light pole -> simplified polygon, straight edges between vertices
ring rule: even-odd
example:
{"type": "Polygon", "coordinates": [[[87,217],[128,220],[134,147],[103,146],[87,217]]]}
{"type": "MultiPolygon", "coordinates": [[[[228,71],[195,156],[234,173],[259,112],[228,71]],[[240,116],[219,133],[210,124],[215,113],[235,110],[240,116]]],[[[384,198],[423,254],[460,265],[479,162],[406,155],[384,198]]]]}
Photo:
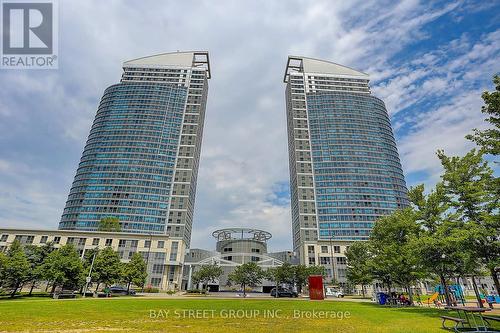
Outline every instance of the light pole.
{"type": "MultiPolygon", "coordinates": [[[[151,249],[152,241],[152,235],[153,234],[149,233],[149,243],[147,256],[146,261],[146,267],[147,273],[149,270],[149,261],[151,249]]],[[[141,292],[143,293],[144,292],[144,288],[145,282],[142,287],[142,288],[141,292]]]]}
{"type": "Polygon", "coordinates": [[[331,228],[329,234],[330,235],[329,239],[330,243],[331,264],[332,268],[332,277],[335,282],[337,281],[336,276],[334,262],[334,256],[333,251],[334,253],[333,242],[333,236],[331,228]]]}
{"type": "Polygon", "coordinates": [[[94,250],[94,252],[89,273],[86,279],[86,284],[83,296],[85,299],[86,295],[87,291],[88,291],[88,287],[91,281],[91,276],[94,263],[98,250],[97,246],[94,250]]]}

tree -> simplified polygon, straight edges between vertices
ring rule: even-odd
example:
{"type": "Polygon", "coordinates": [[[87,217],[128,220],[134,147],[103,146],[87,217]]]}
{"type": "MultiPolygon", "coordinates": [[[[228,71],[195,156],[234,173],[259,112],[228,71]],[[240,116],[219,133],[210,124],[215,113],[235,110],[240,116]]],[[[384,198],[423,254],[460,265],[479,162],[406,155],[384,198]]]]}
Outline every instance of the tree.
{"type": "Polygon", "coordinates": [[[463,225],[464,229],[468,231],[470,236],[470,243],[467,248],[475,253],[475,257],[479,258],[489,271],[493,279],[496,290],[500,295],[500,284],[498,276],[500,264],[500,217],[498,210],[500,197],[498,185],[499,181],[493,177],[493,171],[483,157],[483,152],[473,149],[463,157],[447,157],[442,150],[437,152],[445,171],[442,178],[448,201],[457,213],[457,217],[463,225]]]}
{"type": "Polygon", "coordinates": [[[472,134],[466,136],[466,138],[473,141],[478,145],[479,145],[484,152],[494,155],[500,155],[500,75],[495,75],[493,79],[495,86],[495,91],[490,93],[490,92],[485,91],[482,95],[485,105],[481,107],[481,112],[490,116],[484,120],[493,126],[493,128],[482,130],[474,129],[472,134]]]}
{"type": "Polygon", "coordinates": [[[110,216],[111,217],[105,217],[100,220],[98,226],[98,231],[116,232],[120,232],[121,230],[121,226],[118,218],[110,216]]]}
{"type": "MultiPolygon", "coordinates": [[[[370,249],[374,255],[372,267],[381,265],[385,266],[383,275],[390,275],[390,281],[395,283],[407,289],[409,297],[410,303],[413,303],[413,297],[411,288],[418,280],[424,276],[425,270],[420,259],[414,247],[414,241],[419,238],[420,232],[419,227],[416,221],[416,215],[410,207],[402,210],[397,210],[390,214],[379,219],[376,223],[370,237],[370,249]]],[[[375,275],[381,269],[375,269],[374,271],[375,275]]]]}
{"type": "Polygon", "coordinates": [[[369,244],[366,242],[354,242],[348,249],[345,254],[347,258],[347,280],[351,283],[355,285],[361,285],[362,290],[363,298],[365,297],[365,286],[369,284],[373,281],[373,275],[371,274],[370,263],[371,255],[369,251],[369,244]]]}
{"type": "Polygon", "coordinates": [[[97,282],[96,291],[97,291],[100,284],[104,284],[105,286],[109,286],[115,282],[120,280],[122,268],[119,256],[117,252],[110,247],[107,247],[100,251],[99,251],[95,259],[93,268],[92,279],[97,282]]]}
{"type": "Polygon", "coordinates": [[[30,264],[30,273],[29,282],[31,282],[31,286],[29,296],[31,296],[36,283],[43,279],[43,274],[42,265],[44,261],[51,252],[55,250],[53,243],[47,243],[42,246],[30,245],[26,245],[24,249],[28,260],[30,264]]]}
{"type": "MultiPolygon", "coordinates": [[[[294,271],[293,267],[290,263],[286,262],[279,266],[270,268],[266,271],[266,275],[270,280],[275,282],[277,289],[280,284],[293,284],[294,280],[294,271]]],[[[276,293],[276,297],[278,297],[278,293],[276,293]]]]}
{"type": "Polygon", "coordinates": [[[122,274],[122,278],[125,283],[127,283],[127,294],[130,290],[131,283],[139,287],[143,286],[147,277],[147,269],[145,261],[139,253],[134,253],[130,261],[122,265],[123,269],[122,274]]]}
{"type": "Polygon", "coordinates": [[[3,283],[4,285],[5,271],[7,258],[3,252],[0,252],[0,292],[1,294],[3,283]]]}
{"type": "Polygon", "coordinates": [[[52,289],[51,293],[55,292],[56,287],[61,287],[64,289],[75,289],[81,286],[84,282],[84,274],[83,265],[79,255],[73,244],[66,244],[60,248],[51,252],[44,261],[41,267],[41,271],[44,278],[52,284],[52,289]]]}
{"type": "Polygon", "coordinates": [[[461,221],[457,220],[455,212],[449,210],[450,206],[443,183],[436,183],[435,187],[428,195],[424,194],[424,186],[420,185],[413,188],[409,191],[409,198],[413,205],[416,221],[420,228],[420,235],[414,242],[413,247],[420,258],[422,266],[430,273],[436,274],[439,278],[444,290],[447,305],[451,305],[451,300],[447,286],[447,279],[451,276],[455,275],[461,271],[460,267],[460,263],[466,261],[466,254],[464,248],[468,236],[463,233],[461,221]]]}
{"type": "Polygon", "coordinates": [[[243,296],[246,297],[246,286],[251,286],[252,287],[258,285],[265,276],[265,272],[256,263],[252,262],[248,262],[237,267],[233,272],[229,274],[229,280],[235,283],[240,285],[243,291],[243,296]]]}
{"type": "Polygon", "coordinates": [[[11,245],[7,252],[7,256],[3,259],[4,263],[3,266],[3,270],[4,286],[11,288],[11,297],[13,298],[18,290],[29,278],[30,265],[27,258],[25,253],[19,241],[15,240],[11,245]]]}
{"type": "Polygon", "coordinates": [[[303,286],[307,285],[309,275],[309,271],[307,266],[303,265],[297,265],[293,267],[293,280],[297,287],[299,293],[303,292],[302,291],[303,286]]]}
{"type": "Polygon", "coordinates": [[[308,277],[311,275],[321,275],[324,277],[326,277],[326,269],[324,266],[318,265],[312,265],[307,267],[307,271],[308,277]]]}
{"type": "Polygon", "coordinates": [[[217,279],[224,273],[221,267],[214,263],[215,264],[211,264],[203,265],[197,270],[192,274],[192,279],[195,284],[202,283],[204,288],[208,288],[208,284],[215,281],[217,279]]]}

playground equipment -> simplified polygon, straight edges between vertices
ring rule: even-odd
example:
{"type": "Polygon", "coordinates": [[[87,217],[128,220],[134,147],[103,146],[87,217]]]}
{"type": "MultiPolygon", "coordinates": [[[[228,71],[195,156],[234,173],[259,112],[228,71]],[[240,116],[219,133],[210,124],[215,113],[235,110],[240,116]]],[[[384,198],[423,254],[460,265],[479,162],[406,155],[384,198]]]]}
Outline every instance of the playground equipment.
{"type": "Polygon", "coordinates": [[[434,304],[436,300],[437,300],[439,296],[439,292],[436,292],[430,296],[427,300],[423,301],[423,303],[428,304],[426,305],[430,306],[430,304],[434,304]]]}
{"type": "MultiPolygon", "coordinates": [[[[453,285],[449,285],[448,288],[448,293],[451,299],[450,299],[453,304],[463,303],[461,304],[465,306],[466,299],[465,301],[465,296],[463,291],[462,286],[455,284],[453,285]]],[[[439,294],[438,298],[440,302],[444,302],[444,295],[445,295],[443,286],[438,284],[435,288],[435,292],[439,294]]]]}

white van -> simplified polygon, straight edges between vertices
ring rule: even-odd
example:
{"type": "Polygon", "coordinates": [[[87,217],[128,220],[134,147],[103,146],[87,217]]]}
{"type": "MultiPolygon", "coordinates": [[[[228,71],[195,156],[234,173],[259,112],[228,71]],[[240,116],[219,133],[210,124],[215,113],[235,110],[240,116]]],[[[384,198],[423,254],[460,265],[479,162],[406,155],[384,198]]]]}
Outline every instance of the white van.
{"type": "Polygon", "coordinates": [[[326,287],[326,296],[330,296],[340,298],[344,297],[344,294],[340,291],[339,290],[332,287],[326,287]]]}

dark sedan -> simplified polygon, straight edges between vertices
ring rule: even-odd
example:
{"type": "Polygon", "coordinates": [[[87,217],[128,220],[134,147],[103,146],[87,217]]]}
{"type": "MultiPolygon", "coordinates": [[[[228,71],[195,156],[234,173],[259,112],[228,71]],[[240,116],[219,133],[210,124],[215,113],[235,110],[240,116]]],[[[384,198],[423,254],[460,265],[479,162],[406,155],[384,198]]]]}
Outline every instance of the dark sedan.
{"type": "Polygon", "coordinates": [[[127,291],[127,288],[120,286],[113,286],[109,288],[110,295],[111,294],[120,295],[134,295],[136,294],[135,290],[130,289],[132,290],[127,291]]]}
{"type": "MultiPolygon", "coordinates": [[[[278,288],[278,292],[277,297],[298,297],[298,293],[290,289],[284,288],[278,288]]],[[[276,297],[276,288],[273,288],[270,293],[270,296],[275,297],[276,297]]]]}

